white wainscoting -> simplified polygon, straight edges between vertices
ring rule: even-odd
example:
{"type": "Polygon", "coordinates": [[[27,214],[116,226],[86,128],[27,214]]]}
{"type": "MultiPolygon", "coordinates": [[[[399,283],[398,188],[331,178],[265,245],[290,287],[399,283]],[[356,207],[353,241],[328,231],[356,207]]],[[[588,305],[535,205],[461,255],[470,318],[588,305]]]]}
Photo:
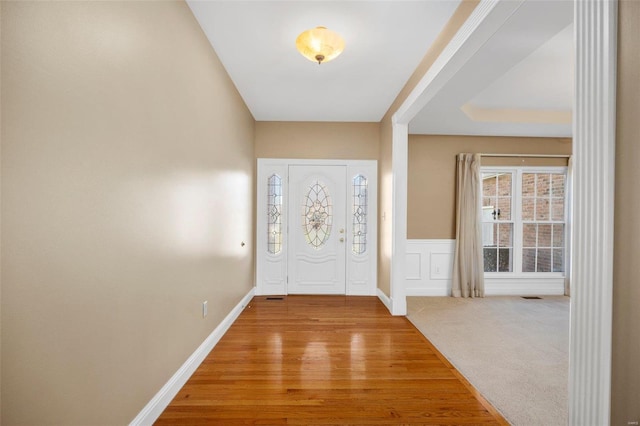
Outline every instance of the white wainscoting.
{"type": "MultiPolygon", "coordinates": [[[[409,239],[407,243],[405,289],[407,296],[451,296],[453,260],[455,248],[455,240],[445,239],[409,239]]],[[[520,277],[485,277],[485,295],[489,296],[510,295],[522,296],[529,295],[564,295],[564,277],[540,277],[536,276],[520,277]]]]}
{"type": "Polygon", "coordinates": [[[408,239],[407,243],[406,268],[406,296],[451,296],[451,289],[453,261],[455,246],[455,240],[442,239],[432,240],[422,240],[408,239]]]}

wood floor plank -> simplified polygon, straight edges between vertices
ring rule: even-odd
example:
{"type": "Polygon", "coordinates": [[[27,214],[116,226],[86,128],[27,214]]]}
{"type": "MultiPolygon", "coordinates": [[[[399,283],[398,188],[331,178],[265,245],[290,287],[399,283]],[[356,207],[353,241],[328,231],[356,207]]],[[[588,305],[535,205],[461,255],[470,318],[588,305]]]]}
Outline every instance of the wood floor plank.
{"type": "Polygon", "coordinates": [[[376,297],[312,296],[289,296],[279,300],[269,300],[265,297],[255,297],[158,419],[157,425],[185,424],[260,425],[508,425],[505,420],[446,360],[405,317],[392,317],[376,297]]]}

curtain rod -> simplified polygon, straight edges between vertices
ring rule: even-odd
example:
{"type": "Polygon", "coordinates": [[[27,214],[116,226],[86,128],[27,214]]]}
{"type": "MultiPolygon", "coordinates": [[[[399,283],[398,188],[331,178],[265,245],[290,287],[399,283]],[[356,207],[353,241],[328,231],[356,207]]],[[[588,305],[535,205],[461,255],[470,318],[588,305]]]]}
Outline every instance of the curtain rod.
{"type": "Polygon", "coordinates": [[[569,154],[503,154],[483,153],[479,153],[483,157],[521,157],[544,158],[569,158],[572,156],[569,154]]]}

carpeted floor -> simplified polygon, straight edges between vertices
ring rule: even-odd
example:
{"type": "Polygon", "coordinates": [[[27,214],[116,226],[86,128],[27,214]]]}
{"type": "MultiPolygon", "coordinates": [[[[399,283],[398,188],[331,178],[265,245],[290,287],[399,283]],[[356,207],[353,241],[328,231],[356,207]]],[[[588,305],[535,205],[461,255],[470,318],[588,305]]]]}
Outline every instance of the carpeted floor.
{"type": "Polygon", "coordinates": [[[489,297],[481,299],[466,299],[447,297],[408,297],[408,318],[491,403],[515,426],[543,426],[566,425],[568,420],[569,297],[561,296],[544,296],[539,300],[528,300],[518,297],[489,297]]]}

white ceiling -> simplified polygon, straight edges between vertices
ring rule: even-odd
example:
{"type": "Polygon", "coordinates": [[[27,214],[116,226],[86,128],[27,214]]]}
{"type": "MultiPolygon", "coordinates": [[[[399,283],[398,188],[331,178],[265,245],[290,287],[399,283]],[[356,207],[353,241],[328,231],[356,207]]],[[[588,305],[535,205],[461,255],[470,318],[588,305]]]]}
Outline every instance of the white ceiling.
{"type": "MultiPolygon", "coordinates": [[[[389,1],[208,1],[187,0],[191,9],[256,120],[261,121],[380,121],[397,95],[459,4],[459,0],[389,1]],[[322,25],[341,34],[347,43],[343,54],[331,62],[319,65],[302,57],[295,49],[295,39],[303,30],[322,25]]],[[[573,84],[573,0],[527,0],[418,115],[410,124],[411,134],[460,134],[526,136],[571,136],[570,116],[573,84]]]]}
{"type": "Polygon", "coordinates": [[[459,4],[459,0],[427,1],[187,1],[191,9],[256,120],[261,121],[380,121],[439,33],[459,4]],[[315,26],[324,26],[341,34],[346,44],[344,52],[331,62],[319,65],[304,58],[295,48],[295,40],[300,33],[315,26]]]}
{"type": "Polygon", "coordinates": [[[573,2],[560,0],[527,0],[507,21],[476,53],[458,72],[428,105],[410,122],[410,134],[437,134],[570,137],[572,133],[571,118],[573,91],[573,2]]]}

